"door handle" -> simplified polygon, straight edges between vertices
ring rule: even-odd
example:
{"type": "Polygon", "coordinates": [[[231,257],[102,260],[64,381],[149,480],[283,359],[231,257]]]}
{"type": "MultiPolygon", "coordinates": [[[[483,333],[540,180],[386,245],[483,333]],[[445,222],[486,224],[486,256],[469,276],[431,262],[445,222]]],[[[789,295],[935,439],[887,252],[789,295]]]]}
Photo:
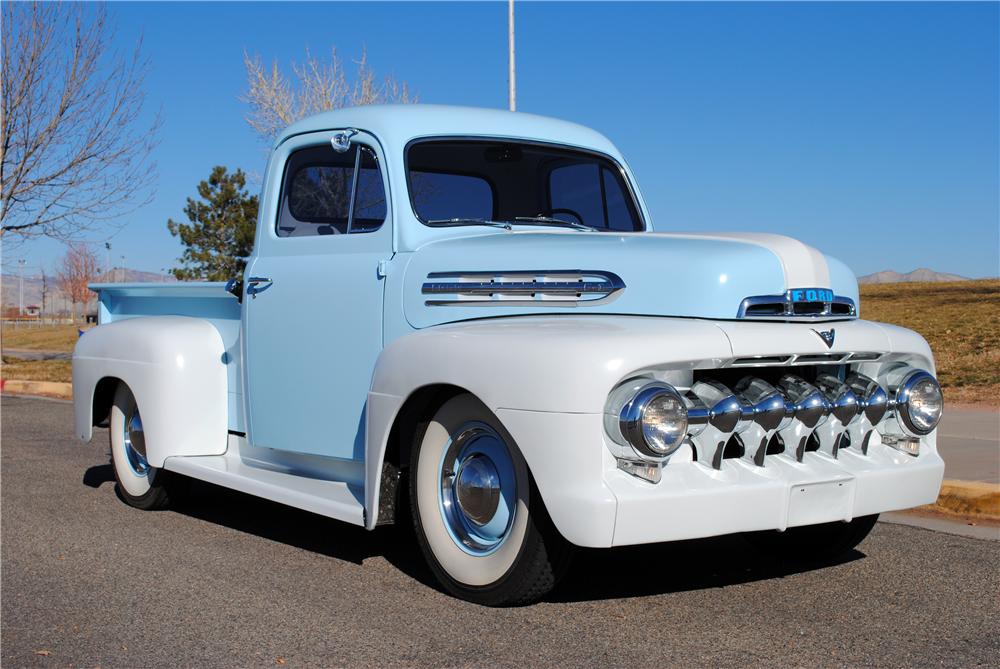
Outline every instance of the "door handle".
{"type": "Polygon", "coordinates": [[[270,287],[273,283],[271,279],[264,277],[249,277],[246,282],[246,293],[255,299],[256,295],[270,287]]]}

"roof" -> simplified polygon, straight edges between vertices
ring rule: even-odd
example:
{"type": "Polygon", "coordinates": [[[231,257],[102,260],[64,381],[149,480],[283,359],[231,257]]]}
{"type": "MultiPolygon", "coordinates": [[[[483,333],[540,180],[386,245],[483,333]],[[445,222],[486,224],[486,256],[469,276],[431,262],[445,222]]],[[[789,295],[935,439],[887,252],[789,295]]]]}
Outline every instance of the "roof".
{"type": "Polygon", "coordinates": [[[279,135],[276,146],[293,136],[305,133],[342,128],[355,128],[367,131],[384,141],[400,146],[415,138],[425,136],[487,136],[537,140],[573,145],[616,155],[617,151],[608,139],[596,131],[581,125],[549,117],[503,110],[469,107],[417,104],[392,104],[344,108],[311,116],[296,122],[279,135]]]}

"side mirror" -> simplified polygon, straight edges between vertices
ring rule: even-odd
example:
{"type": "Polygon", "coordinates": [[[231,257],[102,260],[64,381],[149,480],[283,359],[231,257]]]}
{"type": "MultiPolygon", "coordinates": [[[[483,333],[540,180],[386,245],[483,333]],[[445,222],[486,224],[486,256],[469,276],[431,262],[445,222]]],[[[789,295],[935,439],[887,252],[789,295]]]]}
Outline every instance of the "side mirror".
{"type": "Polygon", "coordinates": [[[331,145],[334,150],[339,153],[345,153],[351,148],[351,138],[359,132],[355,129],[352,128],[336,132],[331,138],[331,145]]]}
{"type": "Polygon", "coordinates": [[[236,297],[237,301],[241,304],[243,299],[244,286],[243,281],[239,279],[231,278],[225,283],[225,290],[236,297]]]}

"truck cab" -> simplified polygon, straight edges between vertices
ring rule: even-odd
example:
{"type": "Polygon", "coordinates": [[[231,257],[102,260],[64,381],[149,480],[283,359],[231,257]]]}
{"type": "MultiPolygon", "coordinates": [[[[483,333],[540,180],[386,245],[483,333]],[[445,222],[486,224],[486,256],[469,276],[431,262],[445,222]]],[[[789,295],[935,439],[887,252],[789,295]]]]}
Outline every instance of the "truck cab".
{"type": "Polygon", "coordinates": [[[554,586],[575,546],[605,547],[743,532],[757,547],[796,559],[843,550],[863,540],[880,512],[932,502],[944,475],[934,436],[943,405],[928,344],[912,331],[861,320],[857,281],[845,264],[791,238],[769,234],[682,232],[653,225],[624,156],[600,133],[571,123],[520,113],[423,105],[343,109],[304,119],[278,137],[266,168],[254,249],[243,276],[223,283],[97,285],[101,324],[80,338],[73,361],[77,435],[88,440],[96,424],[108,424],[119,487],[125,500],[143,508],[165,507],[182,476],[198,478],[356,524],[411,523],[431,569],[451,594],[490,605],[532,602],[554,586]]]}

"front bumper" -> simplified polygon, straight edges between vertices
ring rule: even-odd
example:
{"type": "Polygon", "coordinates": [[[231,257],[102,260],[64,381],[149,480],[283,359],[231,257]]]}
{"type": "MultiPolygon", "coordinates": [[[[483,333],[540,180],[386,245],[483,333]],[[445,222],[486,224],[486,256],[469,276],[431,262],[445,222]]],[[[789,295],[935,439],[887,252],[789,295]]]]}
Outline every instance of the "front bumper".
{"type": "Polygon", "coordinates": [[[937,498],[945,467],[937,452],[935,434],[922,439],[919,456],[910,456],[883,444],[875,435],[866,456],[853,449],[843,449],[836,459],[824,452],[807,452],[801,463],[784,454],[767,456],[762,467],[745,458],[726,459],[718,471],[700,462],[668,462],[659,483],[649,483],[618,470],[612,456],[601,440],[601,415],[499,410],[498,414],[524,454],[549,513],[560,532],[569,541],[580,546],[605,547],[690,539],[738,532],[786,528],[841,520],[932,503],[937,498]]]}

